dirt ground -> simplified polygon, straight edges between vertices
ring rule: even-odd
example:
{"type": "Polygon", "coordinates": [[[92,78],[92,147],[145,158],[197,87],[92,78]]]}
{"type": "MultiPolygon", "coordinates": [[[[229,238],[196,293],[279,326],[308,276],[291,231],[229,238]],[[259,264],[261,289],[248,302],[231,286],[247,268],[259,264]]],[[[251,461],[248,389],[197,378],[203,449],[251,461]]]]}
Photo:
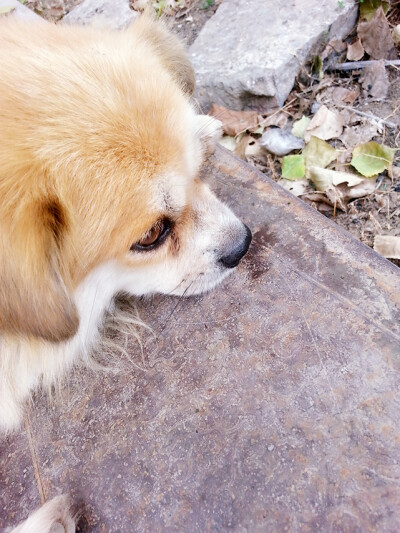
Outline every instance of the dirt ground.
{"type": "MultiPolygon", "coordinates": [[[[400,236],[400,150],[394,162],[393,173],[385,172],[378,176],[376,189],[373,193],[361,198],[357,198],[347,203],[345,212],[323,203],[307,200],[313,207],[342,226],[358,239],[372,247],[375,235],[387,235],[400,236]]],[[[320,84],[325,86],[329,85],[351,89],[359,85],[361,71],[339,72],[326,72],[322,81],[313,74],[311,65],[307,65],[303,70],[294,89],[287,101],[294,101],[284,109],[290,120],[294,120],[304,114],[310,114],[312,105],[320,97],[320,84]]],[[[354,110],[366,113],[392,123],[391,127],[385,125],[372,140],[393,147],[399,146],[400,126],[400,67],[388,67],[390,86],[388,94],[384,101],[373,101],[361,91],[360,97],[352,106],[354,110]]],[[[223,0],[187,0],[180,3],[180,7],[172,10],[166,17],[173,30],[181,36],[189,45],[194,41],[204,24],[214,13],[223,0]]],[[[26,0],[25,4],[45,18],[54,21],[58,21],[82,0],[26,0]]],[[[277,181],[281,178],[281,160],[276,157],[268,155],[261,158],[248,158],[250,163],[255,165],[263,172],[277,181]]],[[[392,27],[400,22],[400,2],[393,0],[388,19],[392,27]]],[[[356,36],[355,32],[347,37],[347,42],[352,42],[356,36]]],[[[343,61],[343,55],[337,54],[334,59],[343,61]]],[[[400,260],[392,261],[400,267],[400,260]]],[[[136,2],[131,0],[132,5],[136,2]]]]}

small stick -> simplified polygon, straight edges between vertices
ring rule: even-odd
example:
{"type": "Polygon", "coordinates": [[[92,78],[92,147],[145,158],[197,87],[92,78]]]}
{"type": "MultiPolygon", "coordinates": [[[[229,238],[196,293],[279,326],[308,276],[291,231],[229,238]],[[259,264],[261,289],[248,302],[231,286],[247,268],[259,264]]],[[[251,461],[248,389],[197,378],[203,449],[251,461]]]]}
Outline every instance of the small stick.
{"type": "MultiPolygon", "coordinates": [[[[338,63],[327,70],[341,70],[346,71],[362,69],[370,66],[383,60],[369,60],[367,61],[359,61],[338,63]]],[[[400,60],[385,60],[383,62],[385,66],[400,66],[400,60]]]]}

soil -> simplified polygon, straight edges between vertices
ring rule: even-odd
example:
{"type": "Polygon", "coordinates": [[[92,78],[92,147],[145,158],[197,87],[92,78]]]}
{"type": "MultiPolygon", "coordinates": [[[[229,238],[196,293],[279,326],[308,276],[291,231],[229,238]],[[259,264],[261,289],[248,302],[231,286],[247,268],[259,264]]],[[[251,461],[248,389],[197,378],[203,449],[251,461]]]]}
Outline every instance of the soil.
{"type": "MultiPolygon", "coordinates": [[[[376,189],[373,194],[350,201],[345,213],[323,203],[307,202],[346,229],[355,237],[373,248],[375,234],[400,236],[400,150],[394,162],[394,170],[390,175],[386,172],[378,176],[376,189]]],[[[388,68],[390,79],[390,88],[387,98],[382,102],[372,101],[361,93],[353,108],[396,124],[395,128],[386,127],[372,140],[394,147],[399,147],[400,127],[400,69],[396,67],[388,68]]],[[[179,7],[164,15],[173,30],[185,40],[188,46],[193,43],[204,24],[214,13],[223,0],[182,0],[179,7]]],[[[291,119],[297,118],[303,114],[310,115],[310,110],[318,92],[319,81],[312,73],[311,64],[304,68],[294,89],[288,99],[295,101],[285,109],[291,119]]],[[[26,0],[25,5],[47,19],[56,22],[73,9],[82,0],[26,0]]],[[[277,181],[281,178],[281,163],[279,159],[269,155],[260,159],[249,158],[249,162],[256,165],[261,171],[277,181]]],[[[331,85],[349,88],[359,86],[358,79],[360,72],[352,72],[340,73],[327,73],[326,78],[330,79],[331,85]]],[[[391,3],[394,7],[388,14],[389,23],[393,26],[400,23],[399,1],[395,0],[391,3]]],[[[351,43],[355,36],[355,32],[346,39],[351,43]]],[[[344,60],[338,55],[329,60],[344,60]]],[[[393,259],[394,263],[400,266],[400,261],[393,259]]]]}

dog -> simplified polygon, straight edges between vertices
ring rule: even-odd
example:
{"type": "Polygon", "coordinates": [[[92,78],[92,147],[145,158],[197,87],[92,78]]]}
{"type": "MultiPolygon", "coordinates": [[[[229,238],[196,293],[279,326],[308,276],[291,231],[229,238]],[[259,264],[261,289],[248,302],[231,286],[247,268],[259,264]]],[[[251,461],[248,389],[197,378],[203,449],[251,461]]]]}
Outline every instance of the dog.
{"type": "MultiPolygon", "coordinates": [[[[197,113],[191,97],[194,89],[194,74],[182,44],[163,24],[145,13],[124,31],[20,21],[10,16],[0,20],[0,428],[6,434],[21,426],[26,402],[36,388],[50,386],[65,375],[78,360],[88,359],[99,337],[104,316],[118,292],[138,296],[156,293],[188,296],[209,291],[233,271],[250,246],[251,232],[226,205],[219,201],[199,176],[200,167],[220,137],[221,122],[197,113]]],[[[67,501],[59,497],[45,505],[15,531],[35,531],[29,524],[41,522],[38,530],[45,533],[57,519],[66,524],[66,532],[74,529],[67,501]]]]}

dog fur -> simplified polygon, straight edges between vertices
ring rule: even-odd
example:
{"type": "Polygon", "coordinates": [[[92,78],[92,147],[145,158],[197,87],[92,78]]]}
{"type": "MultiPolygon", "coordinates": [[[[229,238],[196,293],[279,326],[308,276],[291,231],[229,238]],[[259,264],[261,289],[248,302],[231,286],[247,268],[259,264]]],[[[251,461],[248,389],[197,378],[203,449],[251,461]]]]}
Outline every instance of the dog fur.
{"type": "Polygon", "coordinates": [[[26,401],[38,386],[50,387],[80,359],[88,359],[99,335],[99,329],[115,295],[122,292],[137,296],[154,293],[182,295],[197,294],[211,289],[230,273],[248,249],[251,237],[249,230],[209,189],[199,178],[200,165],[220,135],[220,122],[197,114],[190,98],[194,87],[193,71],[181,44],[164,26],[145,14],[124,31],[116,32],[110,30],[18,21],[11,16],[0,21],[0,408],[0,431],[8,432],[20,427],[26,401]]]}

